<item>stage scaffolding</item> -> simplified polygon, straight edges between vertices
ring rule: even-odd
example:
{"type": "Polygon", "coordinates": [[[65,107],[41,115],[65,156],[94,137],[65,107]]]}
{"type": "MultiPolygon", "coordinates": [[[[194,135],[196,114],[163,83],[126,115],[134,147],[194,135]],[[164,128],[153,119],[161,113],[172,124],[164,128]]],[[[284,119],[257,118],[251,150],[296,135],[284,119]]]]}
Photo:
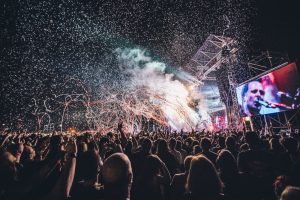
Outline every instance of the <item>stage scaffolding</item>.
{"type": "MultiPolygon", "coordinates": [[[[290,63],[290,61],[287,55],[282,53],[270,51],[265,51],[263,52],[262,52],[258,55],[252,58],[247,64],[251,77],[253,77],[246,81],[254,80],[257,78],[261,76],[269,73],[269,72],[282,67],[290,63]]],[[[300,109],[297,109],[295,114],[292,115],[292,117],[288,118],[286,114],[286,112],[282,112],[284,116],[284,120],[280,119],[280,114],[276,112],[276,117],[271,117],[271,115],[268,115],[258,116],[259,118],[260,126],[265,134],[272,132],[274,128],[292,129],[291,128],[291,122],[298,113],[300,109]],[[273,123],[277,123],[280,127],[274,127],[273,128],[273,123]]],[[[255,121],[255,116],[254,119],[255,121]]]]}
{"type": "Polygon", "coordinates": [[[197,78],[198,84],[200,83],[205,84],[205,81],[216,81],[220,78],[228,84],[228,87],[218,87],[221,95],[226,108],[227,117],[228,123],[228,128],[238,128],[240,124],[240,119],[238,103],[236,94],[235,89],[237,85],[235,78],[235,72],[234,67],[237,63],[237,41],[231,38],[222,36],[218,36],[211,34],[204,42],[200,48],[183,69],[191,74],[197,78]],[[218,70],[222,70],[226,72],[226,76],[219,76],[217,72],[218,70]]]}
{"type": "Polygon", "coordinates": [[[261,54],[256,56],[249,61],[248,62],[247,64],[250,72],[251,77],[254,77],[262,74],[274,68],[275,67],[282,66],[289,63],[289,59],[287,55],[285,54],[280,53],[271,51],[263,51],[265,52],[261,52],[261,54]]]}
{"type": "Polygon", "coordinates": [[[203,44],[196,53],[190,60],[187,65],[183,67],[184,70],[197,77],[198,81],[211,80],[216,80],[215,71],[220,67],[222,63],[226,62],[228,56],[224,56],[224,50],[227,53],[234,53],[238,50],[232,47],[236,46],[236,41],[228,37],[218,36],[210,34],[203,44]]]}

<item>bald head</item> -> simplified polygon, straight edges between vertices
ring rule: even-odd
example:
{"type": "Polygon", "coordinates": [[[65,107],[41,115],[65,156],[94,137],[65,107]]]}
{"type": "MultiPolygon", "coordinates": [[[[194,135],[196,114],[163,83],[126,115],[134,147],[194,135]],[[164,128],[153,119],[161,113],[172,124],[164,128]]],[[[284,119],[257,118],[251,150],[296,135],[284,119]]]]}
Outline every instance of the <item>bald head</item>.
{"type": "Polygon", "coordinates": [[[300,187],[289,186],[285,188],[281,195],[281,196],[280,200],[293,200],[300,199],[300,187]]]}
{"type": "Polygon", "coordinates": [[[126,184],[124,183],[130,184],[132,180],[132,170],[130,161],[126,155],[122,153],[115,153],[106,159],[103,165],[103,176],[105,184],[113,184],[111,185],[118,184],[126,184]]]}

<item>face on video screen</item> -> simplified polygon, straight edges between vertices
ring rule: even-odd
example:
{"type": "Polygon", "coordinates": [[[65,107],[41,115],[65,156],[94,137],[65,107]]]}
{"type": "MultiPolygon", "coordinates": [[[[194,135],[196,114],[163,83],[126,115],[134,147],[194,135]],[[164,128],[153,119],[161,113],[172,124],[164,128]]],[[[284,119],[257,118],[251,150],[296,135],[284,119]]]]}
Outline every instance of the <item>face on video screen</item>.
{"type": "Polygon", "coordinates": [[[284,111],[291,109],[298,108],[300,104],[297,99],[297,95],[300,96],[300,81],[296,65],[292,63],[267,74],[247,83],[244,84],[236,88],[238,100],[239,105],[241,109],[241,113],[245,116],[250,116],[268,114],[284,111]]]}
{"type": "Polygon", "coordinates": [[[254,81],[247,84],[247,89],[245,86],[245,92],[243,95],[243,102],[247,105],[248,109],[253,109],[254,113],[256,111],[258,111],[261,109],[261,105],[258,103],[257,102],[258,99],[263,99],[265,93],[263,87],[261,83],[257,81],[254,81]]]}

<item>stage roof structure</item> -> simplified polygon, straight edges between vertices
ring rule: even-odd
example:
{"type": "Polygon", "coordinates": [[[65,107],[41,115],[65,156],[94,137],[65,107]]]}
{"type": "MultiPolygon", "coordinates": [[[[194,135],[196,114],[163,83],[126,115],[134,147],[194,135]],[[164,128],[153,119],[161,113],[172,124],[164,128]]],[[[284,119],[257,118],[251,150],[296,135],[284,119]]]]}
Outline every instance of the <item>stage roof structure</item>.
{"type": "Polygon", "coordinates": [[[220,66],[224,61],[224,59],[228,59],[223,54],[233,54],[238,50],[235,47],[237,42],[229,37],[219,36],[214,35],[210,34],[208,38],[204,42],[203,44],[193,57],[190,60],[187,65],[181,68],[197,78],[197,80],[201,82],[205,80],[216,80],[216,76],[215,72],[220,66]]]}
{"type": "Polygon", "coordinates": [[[231,38],[223,36],[219,36],[210,34],[203,44],[196,53],[187,64],[182,69],[186,71],[196,78],[190,80],[197,84],[204,84],[208,81],[213,81],[217,82],[217,76],[219,77],[216,72],[218,70],[222,67],[226,67],[226,74],[221,81],[228,82],[229,87],[225,89],[226,88],[218,88],[220,93],[227,94],[226,102],[222,101],[225,105],[227,115],[228,123],[228,128],[236,128],[240,127],[240,119],[237,98],[235,91],[237,84],[235,78],[235,71],[234,66],[238,63],[237,58],[237,54],[238,50],[237,46],[237,41],[231,38]]]}

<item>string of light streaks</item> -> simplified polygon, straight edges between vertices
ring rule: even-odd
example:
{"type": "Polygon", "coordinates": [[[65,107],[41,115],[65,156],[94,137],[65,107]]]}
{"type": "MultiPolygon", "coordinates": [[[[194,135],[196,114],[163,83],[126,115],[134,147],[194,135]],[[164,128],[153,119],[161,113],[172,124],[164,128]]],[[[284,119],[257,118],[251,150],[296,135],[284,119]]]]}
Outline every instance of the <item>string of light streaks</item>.
{"type": "Polygon", "coordinates": [[[127,132],[134,133],[141,131],[145,125],[146,121],[152,120],[156,123],[165,126],[169,126],[173,129],[178,130],[189,130],[197,128],[209,128],[211,124],[206,107],[194,102],[201,102],[201,95],[194,92],[195,87],[186,86],[178,80],[174,79],[174,74],[165,74],[165,66],[162,62],[152,61],[151,57],[145,55],[145,51],[138,49],[118,49],[116,51],[120,69],[119,78],[126,81],[121,82],[118,84],[112,84],[108,87],[107,85],[100,85],[99,92],[92,100],[90,94],[82,82],[73,78],[68,80],[63,86],[67,88],[70,83],[73,92],[56,95],[52,98],[48,98],[43,102],[47,113],[61,113],[59,122],[61,130],[68,128],[64,126],[66,113],[77,106],[80,107],[74,112],[83,112],[89,128],[94,129],[103,133],[114,130],[117,124],[122,120],[127,132]],[[195,111],[200,107],[201,112],[195,111]]]}

